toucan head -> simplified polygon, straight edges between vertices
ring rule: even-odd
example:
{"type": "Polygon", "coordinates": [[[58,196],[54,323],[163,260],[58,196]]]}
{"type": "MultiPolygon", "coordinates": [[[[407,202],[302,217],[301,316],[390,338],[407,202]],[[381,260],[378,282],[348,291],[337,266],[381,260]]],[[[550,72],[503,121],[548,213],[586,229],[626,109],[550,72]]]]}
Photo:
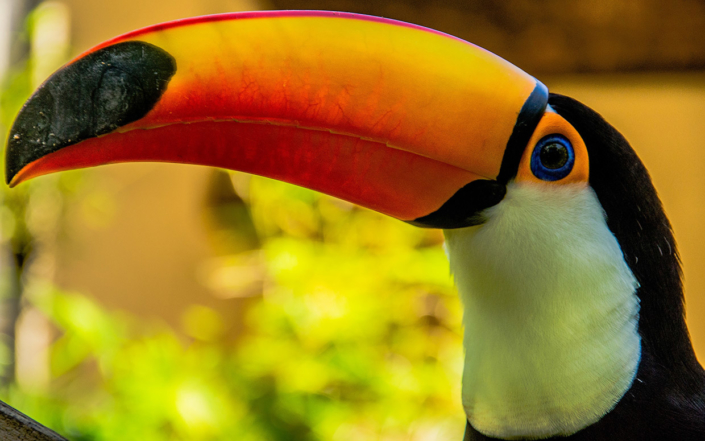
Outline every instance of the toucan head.
{"type": "Polygon", "coordinates": [[[493,54],[458,38],[407,23],[346,13],[277,11],[200,17],[153,26],[112,39],[80,55],[52,75],[26,102],[10,131],[6,154],[7,182],[13,186],[34,177],[58,171],[126,161],[160,161],[207,165],[262,175],[315,189],[421,227],[444,228],[452,269],[466,309],[464,403],[471,425],[484,434],[509,439],[571,435],[597,422],[620,403],[650,359],[675,368],[693,357],[683,319],[679,264],[670,227],[646,171],[624,138],[597,114],[571,98],[550,94],[541,82],[493,54]]]}

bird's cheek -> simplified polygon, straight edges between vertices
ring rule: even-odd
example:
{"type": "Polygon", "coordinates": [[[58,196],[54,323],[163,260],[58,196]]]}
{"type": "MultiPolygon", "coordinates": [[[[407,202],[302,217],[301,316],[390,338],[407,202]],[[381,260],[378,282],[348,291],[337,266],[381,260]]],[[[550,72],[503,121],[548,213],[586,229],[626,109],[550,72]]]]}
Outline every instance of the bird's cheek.
{"type": "Polygon", "coordinates": [[[562,117],[555,112],[547,111],[542,118],[527,145],[520,162],[516,177],[516,182],[526,182],[556,185],[588,183],[589,175],[589,158],[585,143],[575,128],[562,117]],[[539,150],[554,136],[561,141],[567,141],[564,145],[571,156],[570,161],[565,167],[571,167],[562,173],[554,173],[559,168],[552,169],[553,164],[541,164],[542,156],[539,150]],[[540,173],[542,168],[545,173],[540,173]]]}

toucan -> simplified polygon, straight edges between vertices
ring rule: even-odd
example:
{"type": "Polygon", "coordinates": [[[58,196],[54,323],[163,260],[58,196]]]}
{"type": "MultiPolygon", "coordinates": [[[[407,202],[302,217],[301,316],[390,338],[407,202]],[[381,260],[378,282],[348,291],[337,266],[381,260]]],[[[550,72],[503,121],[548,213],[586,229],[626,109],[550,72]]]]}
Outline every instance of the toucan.
{"type": "Polygon", "coordinates": [[[129,161],[160,161],[207,165],[262,175],[321,191],[420,227],[444,229],[449,265],[464,306],[464,364],[462,401],[467,418],[465,440],[563,439],[568,440],[705,440],[705,375],[694,354],[685,322],[680,265],[672,230],[647,171],[624,137],[597,113],[570,97],[550,93],[541,82],[499,57],[459,38],[404,22],[347,13],[311,11],[272,11],[205,16],[160,24],[119,36],[81,54],[49,77],[23,105],[8,135],[5,175],[10,186],[52,172],[129,161]]]}

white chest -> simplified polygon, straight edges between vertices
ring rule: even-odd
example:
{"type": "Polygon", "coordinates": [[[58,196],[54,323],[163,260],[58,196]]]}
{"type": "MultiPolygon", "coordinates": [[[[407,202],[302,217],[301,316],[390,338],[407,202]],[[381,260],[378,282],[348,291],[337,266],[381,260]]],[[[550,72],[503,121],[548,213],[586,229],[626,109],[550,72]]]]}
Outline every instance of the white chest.
{"type": "Polygon", "coordinates": [[[639,303],[636,295],[637,283],[625,262],[618,244],[606,225],[602,209],[592,189],[580,186],[538,187],[527,184],[510,184],[505,199],[487,211],[487,222],[480,226],[445,232],[450,263],[465,309],[465,365],[463,381],[463,402],[469,421],[480,433],[504,439],[537,438],[571,434],[597,421],[614,407],[633,382],[640,358],[640,338],[637,330],[639,303]]]}

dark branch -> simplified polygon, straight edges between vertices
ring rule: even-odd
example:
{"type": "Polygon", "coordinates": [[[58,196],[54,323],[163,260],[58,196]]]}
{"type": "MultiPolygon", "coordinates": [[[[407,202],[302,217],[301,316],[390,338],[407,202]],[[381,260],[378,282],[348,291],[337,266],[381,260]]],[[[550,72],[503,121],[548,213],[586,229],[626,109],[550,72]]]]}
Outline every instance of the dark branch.
{"type": "Polygon", "coordinates": [[[63,437],[3,402],[0,400],[0,439],[4,441],[68,441],[63,437]]]}

